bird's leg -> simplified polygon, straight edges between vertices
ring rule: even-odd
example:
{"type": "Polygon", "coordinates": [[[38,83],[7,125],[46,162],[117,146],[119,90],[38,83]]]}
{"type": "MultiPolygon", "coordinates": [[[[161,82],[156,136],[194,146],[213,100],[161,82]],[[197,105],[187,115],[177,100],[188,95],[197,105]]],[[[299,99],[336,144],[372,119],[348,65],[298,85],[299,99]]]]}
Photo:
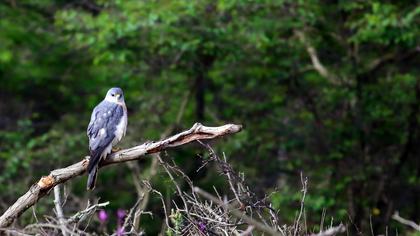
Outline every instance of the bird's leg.
{"type": "Polygon", "coordinates": [[[111,151],[112,153],[120,151],[122,149],[119,147],[112,147],[111,151]]]}
{"type": "Polygon", "coordinates": [[[87,166],[90,159],[90,156],[85,156],[84,160],[83,158],[83,163],[82,164],[83,166],[87,166]]]}

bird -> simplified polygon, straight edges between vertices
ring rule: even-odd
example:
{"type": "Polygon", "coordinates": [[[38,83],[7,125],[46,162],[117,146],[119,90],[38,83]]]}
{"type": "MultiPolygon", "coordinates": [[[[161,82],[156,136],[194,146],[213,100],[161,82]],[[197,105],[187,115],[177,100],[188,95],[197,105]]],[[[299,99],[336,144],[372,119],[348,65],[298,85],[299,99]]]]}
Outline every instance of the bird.
{"type": "Polygon", "coordinates": [[[91,117],[87,130],[87,135],[89,139],[89,145],[90,157],[87,170],[88,174],[87,187],[88,190],[93,190],[95,187],[99,163],[109,155],[116,144],[120,142],[125,135],[127,126],[127,109],[125,103],[123,90],[118,87],[113,87],[107,91],[105,98],[94,108],[91,117]]]}

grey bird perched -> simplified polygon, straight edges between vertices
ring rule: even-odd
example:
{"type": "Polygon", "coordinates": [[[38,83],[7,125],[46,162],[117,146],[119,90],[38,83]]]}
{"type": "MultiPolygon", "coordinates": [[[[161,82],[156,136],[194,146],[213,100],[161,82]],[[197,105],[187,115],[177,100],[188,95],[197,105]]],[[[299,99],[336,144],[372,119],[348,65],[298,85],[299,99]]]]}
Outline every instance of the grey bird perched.
{"type": "Polygon", "coordinates": [[[89,142],[90,158],[88,166],[88,172],[87,189],[90,190],[94,189],[98,170],[98,164],[111,152],[114,145],[115,145],[125,136],[127,124],[127,111],[124,99],[124,95],[122,89],[117,87],[109,89],[103,101],[95,107],[92,113],[90,122],[87,129],[87,135],[89,138],[89,142]]]}

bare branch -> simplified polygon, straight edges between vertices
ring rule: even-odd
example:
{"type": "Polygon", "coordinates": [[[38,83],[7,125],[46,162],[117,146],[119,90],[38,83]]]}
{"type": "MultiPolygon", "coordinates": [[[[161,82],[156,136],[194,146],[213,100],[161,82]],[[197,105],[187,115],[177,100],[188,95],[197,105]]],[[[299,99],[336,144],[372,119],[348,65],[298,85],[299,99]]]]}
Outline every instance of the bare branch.
{"type": "Polygon", "coordinates": [[[56,185],[54,188],[54,201],[57,218],[58,218],[61,229],[63,236],[67,236],[68,235],[65,229],[65,220],[63,211],[62,207],[61,203],[62,204],[60,193],[60,185],[56,185]]]}
{"type": "Polygon", "coordinates": [[[256,226],[255,227],[255,228],[270,235],[282,235],[277,230],[266,225],[253,219],[245,214],[245,213],[238,210],[233,207],[229,204],[226,204],[220,200],[209,193],[195,186],[194,191],[195,192],[207,199],[221,206],[224,206],[228,208],[232,214],[239,218],[244,220],[244,221],[250,225],[256,226]]]}
{"type": "Polygon", "coordinates": [[[316,50],[308,41],[304,32],[296,30],[294,33],[305,46],[308,53],[311,59],[314,68],[318,73],[329,81],[329,82],[336,83],[336,79],[334,75],[323,65],[318,56],[318,54],[316,50]]]}
{"type": "Polygon", "coordinates": [[[389,53],[382,55],[378,58],[373,60],[369,63],[367,65],[365,71],[364,69],[364,73],[371,73],[374,71],[376,71],[382,67],[387,65],[387,64],[392,62],[406,60],[419,54],[420,52],[420,46],[418,46],[414,48],[401,54],[391,53],[389,53]]]}
{"type": "Polygon", "coordinates": [[[405,219],[400,216],[398,212],[395,212],[392,217],[392,219],[393,219],[403,224],[411,227],[417,231],[420,231],[420,225],[415,223],[415,222],[405,219]]]}
{"type": "MultiPolygon", "coordinates": [[[[191,129],[177,134],[168,138],[157,142],[147,143],[117,152],[110,155],[101,163],[100,167],[113,164],[139,159],[143,156],[148,154],[155,153],[174,147],[180,146],[197,140],[214,139],[226,135],[237,133],[242,129],[242,125],[229,124],[217,127],[207,127],[197,122],[191,129]]],[[[52,188],[57,185],[65,182],[75,177],[83,174],[86,170],[89,161],[86,159],[67,167],[51,171],[49,175],[40,179],[37,183],[32,185],[30,189],[11,206],[6,211],[0,218],[0,228],[9,227],[13,222],[13,221],[29,208],[35,204],[40,199],[49,193],[52,188]]]]}
{"type": "Polygon", "coordinates": [[[109,205],[109,202],[105,202],[103,203],[99,203],[85,207],[87,208],[83,210],[78,212],[71,217],[67,220],[67,223],[75,223],[83,221],[87,218],[89,217],[96,212],[97,209],[109,205]]]}
{"type": "Polygon", "coordinates": [[[301,175],[302,191],[302,196],[300,210],[297,220],[295,221],[294,230],[294,236],[296,236],[299,229],[300,219],[304,210],[305,199],[307,191],[307,184],[308,180],[307,177],[303,178],[303,175],[301,171],[301,175]]]}
{"type": "MultiPolygon", "coordinates": [[[[133,181],[137,191],[138,195],[142,200],[135,213],[133,219],[133,224],[134,230],[139,230],[140,220],[142,213],[146,208],[148,204],[150,195],[150,191],[143,191],[139,180],[137,177],[140,172],[137,164],[133,162],[129,162],[133,175],[133,181]]],[[[175,122],[171,125],[161,134],[160,139],[164,139],[172,133],[176,126],[180,123],[186,108],[190,95],[189,90],[184,96],[179,109],[175,122]]],[[[158,165],[158,156],[153,156],[152,162],[150,166],[150,174],[145,178],[147,182],[151,181],[157,173],[158,165]]],[[[158,154],[153,154],[156,155],[158,154]]]]}
{"type": "Polygon", "coordinates": [[[343,233],[347,230],[346,229],[345,225],[341,224],[335,227],[332,227],[324,231],[322,231],[316,234],[311,234],[311,236],[332,236],[336,235],[340,233],[343,233]]]}

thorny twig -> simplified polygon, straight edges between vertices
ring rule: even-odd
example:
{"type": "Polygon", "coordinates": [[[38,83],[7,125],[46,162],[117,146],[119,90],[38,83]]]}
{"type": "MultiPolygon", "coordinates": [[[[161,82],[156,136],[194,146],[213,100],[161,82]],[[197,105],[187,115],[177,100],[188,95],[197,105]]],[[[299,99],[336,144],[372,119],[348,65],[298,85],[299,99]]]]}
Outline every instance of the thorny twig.
{"type": "MultiPolygon", "coordinates": [[[[237,227],[251,223],[261,224],[254,227],[260,230],[262,228],[269,232],[273,235],[285,235],[280,227],[272,227],[266,222],[262,214],[258,210],[256,215],[260,218],[263,223],[257,221],[246,215],[245,208],[249,208],[251,212],[253,208],[258,209],[264,205],[264,200],[255,200],[255,196],[244,183],[244,179],[237,175],[230,165],[226,161],[226,156],[221,160],[210,146],[199,141],[203,146],[204,144],[211,153],[210,161],[214,161],[218,164],[230,183],[232,192],[237,192],[234,200],[223,200],[219,194],[210,201],[202,202],[196,194],[197,189],[189,178],[177,167],[175,163],[169,164],[160,159],[160,163],[170,178],[177,190],[177,194],[182,201],[183,207],[178,207],[174,201],[176,211],[183,215],[184,226],[181,232],[184,235],[209,235],[216,234],[237,235],[247,229],[240,229],[237,227]],[[181,177],[187,182],[191,189],[191,193],[184,193],[175,179],[174,174],[181,177]],[[236,209],[233,205],[234,202],[239,203],[239,209],[236,209]],[[244,199],[248,206],[244,207],[244,199]]],[[[273,218],[278,219],[271,207],[267,206],[269,208],[273,218]]]]}
{"type": "Polygon", "coordinates": [[[202,196],[207,199],[218,204],[218,205],[222,206],[222,205],[228,208],[232,214],[239,218],[244,220],[247,223],[254,226],[261,231],[267,233],[271,235],[280,235],[280,232],[262,223],[257,221],[246,215],[242,212],[236,209],[230,205],[229,204],[225,204],[215,197],[203,190],[195,186],[194,191],[202,196]]]}
{"type": "Polygon", "coordinates": [[[234,171],[231,165],[227,162],[225,154],[223,152],[223,159],[218,156],[213,148],[208,144],[203,143],[202,141],[198,140],[199,143],[205,147],[206,147],[210,154],[209,160],[203,160],[203,165],[205,165],[211,161],[215,162],[221,170],[222,174],[226,176],[230,189],[234,195],[236,200],[241,208],[251,207],[249,208],[266,208],[272,210],[268,205],[264,203],[265,198],[261,200],[256,197],[256,194],[253,193],[245,183],[244,178],[242,177],[234,171]]]}

